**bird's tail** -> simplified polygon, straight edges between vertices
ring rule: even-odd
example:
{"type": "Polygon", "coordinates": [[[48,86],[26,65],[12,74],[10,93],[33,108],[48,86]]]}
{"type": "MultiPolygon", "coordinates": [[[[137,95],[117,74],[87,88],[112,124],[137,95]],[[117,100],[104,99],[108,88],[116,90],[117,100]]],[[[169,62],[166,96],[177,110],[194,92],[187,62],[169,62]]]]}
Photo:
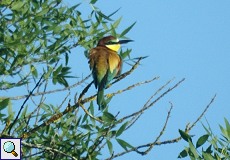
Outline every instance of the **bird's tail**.
{"type": "Polygon", "coordinates": [[[100,110],[103,104],[104,100],[104,89],[99,89],[97,95],[97,103],[99,107],[99,111],[100,110]]]}

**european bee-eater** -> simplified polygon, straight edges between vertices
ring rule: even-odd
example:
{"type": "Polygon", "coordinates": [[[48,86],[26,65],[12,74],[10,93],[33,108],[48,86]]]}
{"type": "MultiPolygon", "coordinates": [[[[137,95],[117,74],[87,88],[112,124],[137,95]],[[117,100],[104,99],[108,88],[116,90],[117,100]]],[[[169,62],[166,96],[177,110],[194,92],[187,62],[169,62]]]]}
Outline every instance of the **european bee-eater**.
{"type": "Polygon", "coordinates": [[[96,47],[90,50],[89,57],[89,61],[90,69],[92,70],[92,74],[94,81],[95,87],[98,88],[97,99],[97,103],[99,107],[99,111],[103,103],[104,99],[104,90],[105,88],[113,78],[120,74],[121,71],[122,61],[121,57],[117,53],[120,48],[120,44],[127,43],[133,40],[120,40],[112,36],[108,36],[99,40],[99,41],[96,47]]]}

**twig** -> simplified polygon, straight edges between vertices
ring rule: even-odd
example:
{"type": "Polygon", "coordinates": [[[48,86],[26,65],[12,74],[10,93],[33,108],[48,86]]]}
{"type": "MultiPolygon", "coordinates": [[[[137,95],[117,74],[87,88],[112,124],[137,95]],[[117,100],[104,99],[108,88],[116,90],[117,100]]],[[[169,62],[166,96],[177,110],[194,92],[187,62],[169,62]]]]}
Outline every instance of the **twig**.
{"type": "Polygon", "coordinates": [[[87,111],[87,110],[80,102],[79,104],[81,108],[82,108],[85,113],[93,119],[101,123],[103,123],[103,121],[95,117],[87,111]]]}
{"type": "Polygon", "coordinates": [[[159,79],[159,77],[156,77],[152,78],[152,79],[141,82],[136,83],[129,86],[124,89],[116,91],[116,92],[105,95],[108,97],[106,98],[109,98],[117,94],[119,94],[126,91],[130,90],[135,87],[145,84],[149,83],[155,80],[159,79]]]}
{"type": "Polygon", "coordinates": [[[35,86],[24,101],[20,108],[20,109],[16,117],[13,122],[9,127],[8,134],[10,135],[11,130],[12,128],[15,124],[18,119],[19,116],[21,112],[24,107],[24,106],[29,99],[31,95],[32,95],[34,90],[38,87],[45,73],[43,73],[38,82],[37,82],[35,86]]]}
{"type": "Polygon", "coordinates": [[[214,101],[216,97],[216,94],[215,94],[209,103],[201,114],[197,119],[191,126],[187,127],[188,128],[184,131],[188,132],[195,126],[198,121],[200,121],[200,120],[204,115],[210,107],[211,105],[214,101]]]}

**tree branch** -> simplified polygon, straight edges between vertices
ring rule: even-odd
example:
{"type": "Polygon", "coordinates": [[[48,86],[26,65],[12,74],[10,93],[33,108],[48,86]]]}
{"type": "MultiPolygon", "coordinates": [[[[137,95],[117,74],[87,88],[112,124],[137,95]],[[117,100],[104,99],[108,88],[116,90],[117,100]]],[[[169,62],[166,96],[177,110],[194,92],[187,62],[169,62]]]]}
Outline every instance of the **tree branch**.
{"type": "Polygon", "coordinates": [[[23,141],[22,140],[22,145],[27,146],[25,147],[36,148],[40,149],[50,152],[54,152],[58,154],[60,154],[73,159],[76,160],[78,160],[76,157],[72,156],[61,151],[56,149],[44,146],[40,144],[33,144],[27,143],[23,141]]]}

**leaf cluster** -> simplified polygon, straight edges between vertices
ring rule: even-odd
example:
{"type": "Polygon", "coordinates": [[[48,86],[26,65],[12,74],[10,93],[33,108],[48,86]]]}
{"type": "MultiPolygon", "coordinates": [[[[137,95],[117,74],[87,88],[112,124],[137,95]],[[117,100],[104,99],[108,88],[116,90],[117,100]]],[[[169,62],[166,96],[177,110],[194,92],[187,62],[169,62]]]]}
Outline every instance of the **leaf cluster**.
{"type": "Polygon", "coordinates": [[[198,138],[197,142],[195,143],[191,140],[194,138],[181,130],[179,130],[179,132],[181,136],[188,144],[188,146],[179,154],[178,158],[183,158],[188,157],[192,160],[206,159],[211,160],[225,160],[230,159],[230,126],[229,122],[226,118],[225,121],[225,127],[221,126],[222,125],[219,126],[222,134],[221,136],[215,136],[212,131],[210,127],[208,127],[208,128],[203,125],[204,130],[205,128],[206,134],[198,138]]]}

